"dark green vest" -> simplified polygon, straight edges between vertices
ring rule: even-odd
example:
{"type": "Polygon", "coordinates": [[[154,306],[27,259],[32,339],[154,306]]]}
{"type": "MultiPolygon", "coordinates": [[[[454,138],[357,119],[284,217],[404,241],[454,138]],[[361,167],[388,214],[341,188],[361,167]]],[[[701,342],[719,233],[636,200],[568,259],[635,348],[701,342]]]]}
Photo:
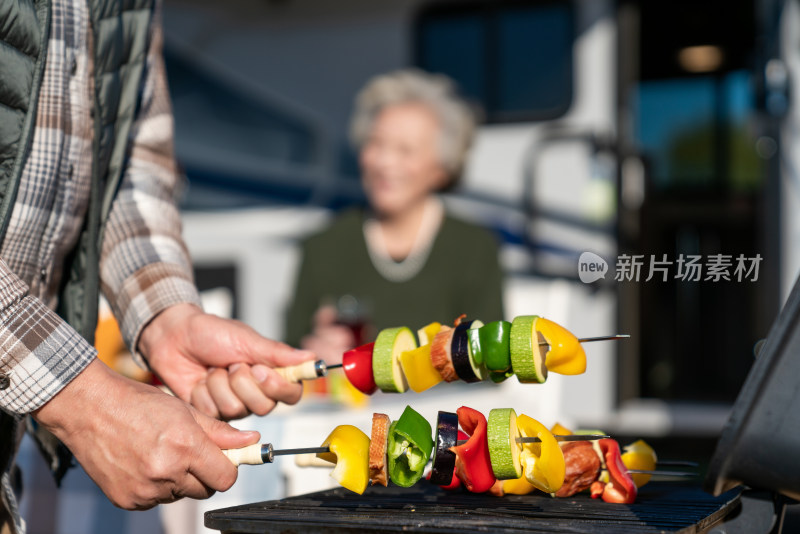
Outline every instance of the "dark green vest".
{"type": "MultiPolygon", "coordinates": [[[[78,243],[68,258],[64,271],[58,313],[88,340],[93,343],[99,293],[99,261],[103,227],[130,155],[128,137],[141,100],[143,74],[150,42],[154,0],[79,0],[88,2],[94,38],[94,70],[95,92],[93,162],[90,204],[78,243]]],[[[51,5],[51,0],[0,0],[0,131],[0,239],[5,235],[25,162],[29,154],[35,123],[37,103],[47,52],[51,5]]],[[[59,461],[55,443],[42,443],[57,477],[62,476],[69,464],[66,456],[59,461]]]]}

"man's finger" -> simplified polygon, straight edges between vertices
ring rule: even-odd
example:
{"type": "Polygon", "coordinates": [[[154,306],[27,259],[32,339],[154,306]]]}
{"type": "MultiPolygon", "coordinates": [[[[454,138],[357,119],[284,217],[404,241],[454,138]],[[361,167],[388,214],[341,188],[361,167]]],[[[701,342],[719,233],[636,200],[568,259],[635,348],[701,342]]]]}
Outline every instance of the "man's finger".
{"type": "Polygon", "coordinates": [[[284,367],[296,365],[309,360],[313,360],[317,359],[317,355],[313,352],[309,350],[295,349],[286,344],[269,340],[265,338],[261,338],[261,344],[256,348],[257,352],[254,354],[253,363],[258,364],[264,364],[273,367],[284,367]]]}
{"type": "Polygon", "coordinates": [[[194,474],[187,472],[184,477],[179,483],[178,489],[174,490],[171,496],[166,497],[159,503],[168,503],[173,502],[178,498],[188,497],[194,499],[204,499],[208,498],[214,494],[215,490],[211,488],[199,480],[194,474]]]}
{"type": "Polygon", "coordinates": [[[200,412],[212,418],[220,418],[220,413],[208,389],[206,381],[205,379],[194,386],[191,392],[190,399],[190,403],[200,412]]]}
{"type": "MultiPolygon", "coordinates": [[[[215,491],[224,491],[230,488],[236,480],[238,473],[237,469],[229,459],[222,453],[222,449],[231,449],[240,448],[257,443],[260,439],[260,433],[253,431],[239,431],[228,424],[208,417],[195,411],[194,416],[198,424],[205,434],[197,442],[188,470],[200,483],[215,491]]],[[[192,491],[200,491],[197,487],[193,486],[192,491]]]]}
{"type": "Polygon", "coordinates": [[[195,419],[207,436],[216,447],[220,449],[230,449],[241,448],[258,442],[260,438],[260,433],[256,431],[245,431],[239,430],[227,423],[219,420],[208,417],[195,411],[194,414],[195,419]]]}
{"type": "Polygon", "coordinates": [[[249,414],[248,410],[244,404],[233,391],[230,386],[227,369],[216,369],[208,373],[206,381],[209,393],[220,414],[223,419],[235,419],[244,417],[249,414]]]}
{"type": "Polygon", "coordinates": [[[286,404],[296,404],[300,399],[303,391],[302,384],[292,383],[288,382],[273,369],[263,365],[253,365],[251,372],[261,390],[267,397],[286,404]]]}
{"type": "Polygon", "coordinates": [[[238,364],[229,368],[229,379],[232,390],[244,404],[249,411],[255,414],[262,416],[270,412],[276,406],[276,401],[266,396],[258,384],[250,366],[245,364],[238,364]]]}

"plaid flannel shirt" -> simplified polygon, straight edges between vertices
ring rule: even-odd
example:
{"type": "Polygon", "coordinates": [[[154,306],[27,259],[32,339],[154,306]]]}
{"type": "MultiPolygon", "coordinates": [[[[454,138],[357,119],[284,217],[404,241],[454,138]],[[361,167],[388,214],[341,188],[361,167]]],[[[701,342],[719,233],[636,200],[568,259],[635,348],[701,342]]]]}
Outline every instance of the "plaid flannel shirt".
{"type": "MultiPolygon", "coordinates": [[[[94,91],[90,18],[85,0],[53,0],[48,50],[31,149],[28,155],[9,227],[0,250],[0,371],[10,379],[10,386],[0,390],[0,409],[19,417],[41,407],[86,367],[96,357],[96,350],[54,312],[64,259],[76,242],[88,206],[92,161],[94,91]]],[[[143,85],[143,101],[130,133],[130,159],[104,229],[100,267],[101,287],[117,318],[125,341],[134,350],[143,326],[163,309],[184,302],[200,304],[194,285],[189,255],[181,238],[181,223],[175,200],[179,182],[172,143],[173,125],[161,51],[163,40],[158,7],[143,85]]]]}

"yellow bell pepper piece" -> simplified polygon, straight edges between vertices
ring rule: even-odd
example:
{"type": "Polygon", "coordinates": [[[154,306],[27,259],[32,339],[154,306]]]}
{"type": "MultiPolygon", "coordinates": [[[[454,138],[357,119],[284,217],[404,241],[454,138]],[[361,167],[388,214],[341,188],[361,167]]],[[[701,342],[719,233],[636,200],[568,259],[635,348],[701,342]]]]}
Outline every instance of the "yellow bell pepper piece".
{"type": "Polygon", "coordinates": [[[432,340],[441,327],[441,323],[434,322],[417,331],[421,347],[401,353],[400,358],[401,366],[409,386],[414,392],[422,392],[443,381],[441,375],[432,364],[430,351],[432,340]]]}
{"type": "Polygon", "coordinates": [[[431,343],[427,345],[401,353],[400,358],[401,365],[409,386],[414,392],[421,392],[430,388],[443,381],[441,375],[432,364],[431,359],[431,343]]]}
{"type": "Polygon", "coordinates": [[[573,434],[573,432],[559,423],[557,421],[550,430],[552,434],[557,435],[569,435],[573,434]]]}
{"type": "MultiPolygon", "coordinates": [[[[657,462],[657,455],[650,445],[640,439],[633,443],[624,447],[624,452],[621,456],[622,461],[628,469],[644,470],[655,470],[657,462]]],[[[631,474],[633,480],[637,488],[642,486],[649,482],[651,475],[641,474],[631,474]]]]}
{"type": "MultiPolygon", "coordinates": [[[[518,479],[506,480],[503,481],[503,493],[508,494],[525,495],[534,491],[537,488],[529,482],[524,475],[518,479]]],[[[559,423],[557,422],[551,427],[550,432],[554,435],[571,435],[573,432],[559,423]]]]}
{"type": "Polygon", "coordinates": [[[563,485],[566,468],[563,453],[558,443],[551,432],[543,425],[529,416],[522,414],[517,417],[517,425],[520,435],[524,437],[539,437],[541,443],[530,443],[524,444],[520,457],[524,470],[525,479],[536,488],[547,493],[555,493],[563,485]]]}
{"type": "Polygon", "coordinates": [[[356,427],[351,425],[340,425],[333,430],[321,445],[329,447],[330,453],[318,453],[317,457],[332,463],[336,465],[331,475],[340,485],[358,494],[363,494],[369,481],[369,453],[370,439],[366,434],[356,427]]]}
{"type": "Polygon", "coordinates": [[[437,322],[433,322],[423,327],[417,331],[419,343],[420,346],[428,344],[432,342],[434,337],[438,333],[441,328],[441,323],[437,322]]]}
{"type": "Polygon", "coordinates": [[[550,350],[546,354],[545,364],[549,372],[565,375],[575,375],[584,373],[586,369],[586,354],[578,339],[570,332],[556,323],[540,317],[535,324],[535,329],[543,336],[550,346],[550,350]]]}
{"type": "Polygon", "coordinates": [[[524,475],[518,479],[503,480],[502,491],[506,494],[525,495],[534,491],[536,487],[528,482],[524,475]]]}

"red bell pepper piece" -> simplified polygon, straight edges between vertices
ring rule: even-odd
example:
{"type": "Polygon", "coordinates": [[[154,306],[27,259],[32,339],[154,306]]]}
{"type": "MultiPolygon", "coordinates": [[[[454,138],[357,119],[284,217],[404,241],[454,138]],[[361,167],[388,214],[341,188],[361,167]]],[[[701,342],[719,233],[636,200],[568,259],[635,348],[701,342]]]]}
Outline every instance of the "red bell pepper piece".
{"type": "Polygon", "coordinates": [[[606,502],[631,504],[635,501],[637,494],[637,488],[632,478],[622,460],[619,444],[613,439],[608,438],[599,440],[598,444],[604,457],[609,476],[609,482],[594,481],[590,489],[592,499],[600,497],[606,502]]]}
{"type": "Polygon", "coordinates": [[[492,488],[496,479],[492,470],[488,446],[487,433],[487,420],[481,413],[473,409],[463,406],[456,410],[460,426],[469,436],[467,442],[450,449],[456,454],[456,475],[469,491],[479,493],[485,492],[492,488]]]}
{"type": "Polygon", "coordinates": [[[348,380],[354,387],[366,395],[370,395],[376,391],[377,387],[373,377],[372,360],[374,342],[372,342],[350,350],[345,352],[342,359],[343,369],[348,380]]]}

